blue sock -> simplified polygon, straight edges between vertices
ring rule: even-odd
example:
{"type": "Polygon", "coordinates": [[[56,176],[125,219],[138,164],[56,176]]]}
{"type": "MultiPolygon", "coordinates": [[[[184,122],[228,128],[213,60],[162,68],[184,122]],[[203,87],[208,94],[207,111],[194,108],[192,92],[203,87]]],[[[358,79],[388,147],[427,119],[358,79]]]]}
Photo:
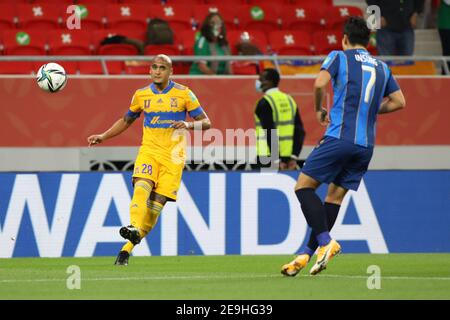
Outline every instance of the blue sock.
{"type": "Polygon", "coordinates": [[[328,244],[331,240],[328,230],[317,235],[317,239],[319,246],[324,246],[328,244]]]}
{"type": "Polygon", "coordinates": [[[310,256],[311,258],[314,254],[315,250],[312,249],[308,247],[307,246],[302,254],[306,254],[310,256]]]}

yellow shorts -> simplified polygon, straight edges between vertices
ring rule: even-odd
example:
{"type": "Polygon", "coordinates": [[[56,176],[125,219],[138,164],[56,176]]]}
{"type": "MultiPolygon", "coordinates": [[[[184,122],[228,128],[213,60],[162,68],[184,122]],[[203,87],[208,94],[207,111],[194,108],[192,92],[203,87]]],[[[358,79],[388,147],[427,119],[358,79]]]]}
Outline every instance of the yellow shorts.
{"type": "Polygon", "coordinates": [[[153,181],[155,185],[153,191],[168,198],[175,201],[177,198],[177,193],[180,186],[184,164],[179,162],[176,163],[156,153],[152,153],[148,148],[141,147],[135,162],[134,169],[133,178],[144,178],[153,181]]]}

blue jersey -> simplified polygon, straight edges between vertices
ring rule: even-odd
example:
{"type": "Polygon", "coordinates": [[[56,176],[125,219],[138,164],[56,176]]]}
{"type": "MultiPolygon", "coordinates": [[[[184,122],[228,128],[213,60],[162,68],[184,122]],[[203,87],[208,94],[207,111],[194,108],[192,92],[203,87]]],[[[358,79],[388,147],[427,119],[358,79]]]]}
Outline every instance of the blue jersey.
{"type": "Polygon", "coordinates": [[[332,51],[328,56],[321,66],[321,70],[326,70],[331,74],[334,92],[333,105],[330,111],[330,124],[325,135],[341,139],[366,147],[373,147],[375,141],[376,123],[377,114],[381,105],[383,98],[400,89],[388,66],[383,62],[374,58],[364,49],[352,49],[343,51],[332,51]]]}

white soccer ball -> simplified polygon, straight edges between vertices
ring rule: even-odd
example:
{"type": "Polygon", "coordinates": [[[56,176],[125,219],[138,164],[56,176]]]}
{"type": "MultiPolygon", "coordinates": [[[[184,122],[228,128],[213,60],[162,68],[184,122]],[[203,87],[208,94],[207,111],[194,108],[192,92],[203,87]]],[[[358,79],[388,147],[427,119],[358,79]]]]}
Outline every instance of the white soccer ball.
{"type": "Polygon", "coordinates": [[[45,91],[53,93],[62,90],[65,86],[67,82],[67,76],[65,71],[63,67],[56,63],[49,63],[42,65],[39,69],[36,77],[39,87],[45,91]]]}

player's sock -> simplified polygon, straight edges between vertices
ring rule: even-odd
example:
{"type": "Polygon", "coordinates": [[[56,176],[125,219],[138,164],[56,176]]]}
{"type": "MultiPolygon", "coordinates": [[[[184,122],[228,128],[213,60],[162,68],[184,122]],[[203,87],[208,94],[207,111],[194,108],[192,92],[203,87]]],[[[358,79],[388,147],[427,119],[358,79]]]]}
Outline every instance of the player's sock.
{"type": "Polygon", "coordinates": [[[134,245],[129,241],[122,247],[121,251],[125,251],[129,253],[130,255],[134,247],[134,245]]]}
{"type": "Polygon", "coordinates": [[[139,228],[141,234],[141,238],[145,237],[153,228],[155,226],[159,216],[163,208],[163,204],[160,203],[152,200],[153,201],[148,201],[148,209],[147,213],[142,221],[142,225],[139,228]]]}
{"type": "Polygon", "coordinates": [[[308,224],[316,235],[320,236],[320,241],[318,237],[319,245],[322,245],[323,241],[326,241],[326,235],[328,233],[328,229],[325,209],[320,199],[313,188],[304,188],[302,189],[296,190],[296,194],[299,201],[301,205],[302,210],[308,224]],[[326,233],[324,236],[323,233],[326,233]]]}
{"type": "MultiPolygon", "coordinates": [[[[330,232],[332,228],[333,227],[338,215],[339,209],[340,211],[340,205],[326,202],[325,201],[324,206],[327,216],[327,225],[330,232]]],[[[309,240],[307,246],[304,253],[308,254],[312,256],[316,250],[318,246],[318,244],[315,233],[311,232],[309,240]]]]}
{"type": "Polygon", "coordinates": [[[142,237],[143,232],[141,229],[144,220],[147,215],[148,208],[147,204],[149,199],[152,187],[148,181],[140,180],[135,183],[133,197],[130,206],[130,221],[133,226],[138,229],[142,237]]]}

